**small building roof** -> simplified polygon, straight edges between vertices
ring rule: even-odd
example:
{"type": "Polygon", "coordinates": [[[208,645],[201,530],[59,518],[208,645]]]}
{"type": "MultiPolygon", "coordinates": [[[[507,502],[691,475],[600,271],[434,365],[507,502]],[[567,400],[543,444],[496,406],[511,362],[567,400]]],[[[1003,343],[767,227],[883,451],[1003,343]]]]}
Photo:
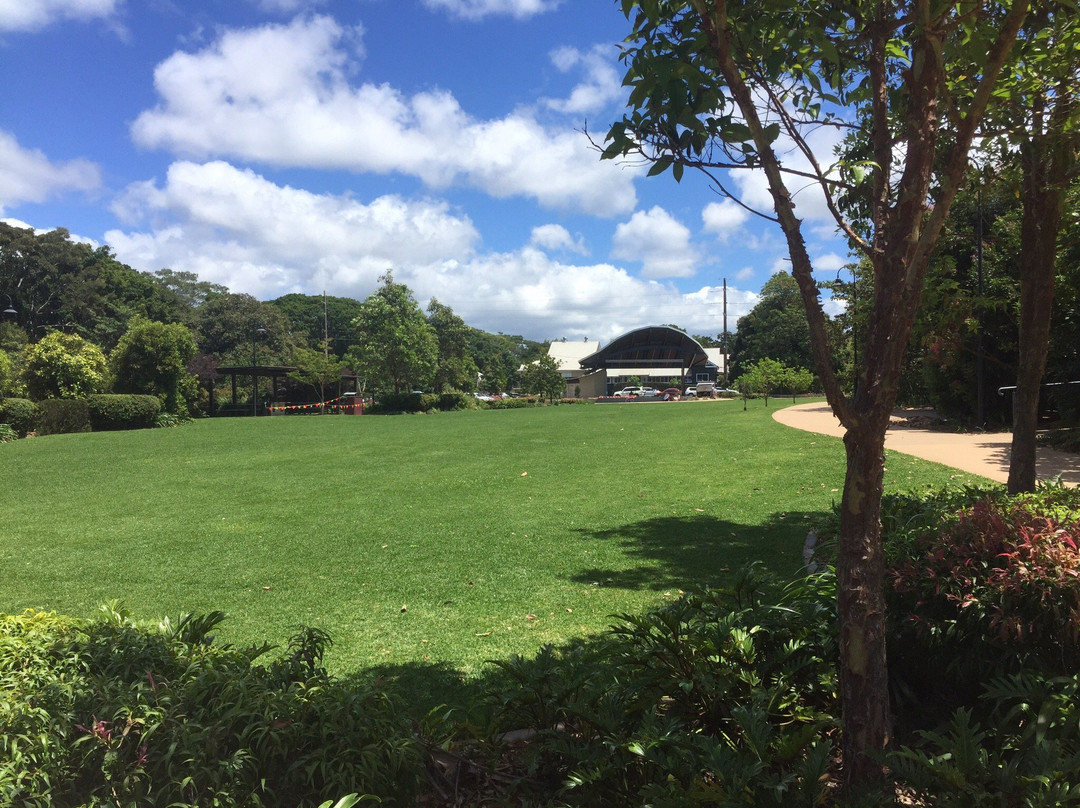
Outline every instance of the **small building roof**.
{"type": "Polygon", "coordinates": [[[596,352],[600,346],[598,341],[560,341],[551,342],[548,351],[548,355],[557,361],[559,371],[576,371],[582,369],[581,359],[596,352]]]}

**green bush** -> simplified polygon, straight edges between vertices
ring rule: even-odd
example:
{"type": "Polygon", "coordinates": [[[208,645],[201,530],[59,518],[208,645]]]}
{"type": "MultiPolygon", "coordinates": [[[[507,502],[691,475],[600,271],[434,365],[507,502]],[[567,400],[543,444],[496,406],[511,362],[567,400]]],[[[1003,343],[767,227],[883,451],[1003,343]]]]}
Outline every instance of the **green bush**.
{"type": "Polygon", "coordinates": [[[17,398],[2,398],[0,402],[0,423],[8,423],[20,437],[24,437],[29,433],[36,430],[40,422],[41,412],[37,404],[30,400],[17,398]]]}
{"type": "Polygon", "coordinates": [[[1034,666],[1055,673],[1071,672],[1080,667],[1080,492],[1063,488],[1012,497],[986,498],[958,511],[954,518],[919,538],[909,559],[894,561],[889,570],[893,600],[889,607],[900,622],[897,631],[930,648],[940,644],[981,679],[986,677],[988,663],[996,675],[1034,666]]]}
{"type": "Polygon", "coordinates": [[[34,611],[0,618],[0,803],[25,808],[95,805],[305,806],[360,790],[379,797],[384,805],[412,805],[423,772],[419,749],[388,695],[377,688],[345,684],[330,677],[320,665],[330,638],[316,629],[303,629],[277,659],[259,664],[269,647],[242,650],[213,646],[211,633],[223,615],[184,616],[149,630],[132,624],[123,608],[111,603],[96,621],[82,621],[34,611]]]}
{"type": "Polygon", "coordinates": [[[939,730],[921,732],[919,745],[903,747],[889,755],[887,764],[916,804],[948,808],[997,808],[1001,806],[1080,806],[1080,676],[1048,677],[1028,673],[995,679],[984,686],[980,704],[987,720],[979,722],[966,707],[956,711],[951,721],[939,730]]]}
{"type": "Polygon", "coordinates": [[[97,394],[87,397],[91,427],[96,431],[138,429],[155,427],[161,410],[161,403],[157,396],[129,394],[97,394]]]}
{"type": "Polygon", "coordinates": [[[89,407],[85,400],[69,399],[47,399],[38,403],[41,414],[38,433],[42,435],[87,432],[91,430],[89,407]]]}
{"type": "Polygon", "coordinates": [[[489,694],[496,706],[493,738],[508,730],[531,730],[532,736],[521,764],[533,784],[555,791],[560,805],[747,805],[818,806],[828,794],[837,698],[834,586],[826,575],[792,589],[781,605],[759,605],[758,581],[752,570],[733,590],[686,597],[643,616],[622,615],[610,633],[560,654],[548,647],[535,658],[496,663],[505,675],[489,694]]]}
{"type": "Polygon", "coordinates": [[[0,443],[6,443],[15,441],[19,439],[18,433],[9,425],[5,423],[0,423],[0,443]]]}

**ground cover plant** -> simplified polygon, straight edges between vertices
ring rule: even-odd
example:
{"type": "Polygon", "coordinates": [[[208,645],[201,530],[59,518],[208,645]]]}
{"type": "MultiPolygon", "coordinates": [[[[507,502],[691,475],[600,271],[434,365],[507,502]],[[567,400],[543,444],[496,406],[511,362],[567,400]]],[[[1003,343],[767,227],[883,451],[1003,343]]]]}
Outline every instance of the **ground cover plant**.
{"type": "MultiPolygon", "coordinates": [[[[14,614],[29,606],[88,617],[105,601],[121,599],[136,618],[156,621],[164,615],[221,610],[229,616],[219,629],[220,640],[240,644],[283,641],[302,623],[326,631],[335,642],[326,664],[338,674],[372,668],[411,670],[442,664],[453,674],[473,675],[491,660],[606,628],[612,613],[631,613],[726,580],[730,570],[757,559],[784,577],[797,570],[808,525],[834,503],[844,469],[841,441],[785,428],[772,421],[770,410],[720,401],[622,407],[586,406],[414,416],[229,419],[198,421],[177,429],[50,436],[3,445],[0,566],[4,571],[0,611],[14,614]]],[[[901,490],[971,478],[901,455],[890,455],[890,480],[901,490]]]]}

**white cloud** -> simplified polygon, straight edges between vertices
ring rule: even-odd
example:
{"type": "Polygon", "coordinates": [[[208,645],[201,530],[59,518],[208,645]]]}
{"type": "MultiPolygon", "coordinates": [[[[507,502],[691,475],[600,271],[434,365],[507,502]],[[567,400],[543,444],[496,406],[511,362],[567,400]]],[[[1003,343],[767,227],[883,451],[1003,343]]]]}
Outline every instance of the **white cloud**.
{"type": "Polygon", "coordinates": [[[348,78],[356,59],[343,47],[347,42],[355,51],[357,32],[344,30],[331,18],[317,16],[279,25],[225,33],[216,43],[197,53],[176,53],[155,69],[155,84],[162,101],[155,109],[141,113],[132,126],[133,137],[142,147],[165,148],[200,159],[218,156],[273,165],[411,175],[436,189],[460,182],[499,198],[526,195],[549,207],[577,209],[607,217],[632,210],[636,202],[632,174],[600,162],[584,136],[575,130],[547,130],[527,111],[515,111],[500,119],[478,120],[467,114],[449,92],[434,90],[407,96],[385,84],[351,84],[348,78]]]}
{"type": "Polygon", "coordinates": [[[110,18],[117,10],[123,0],[0,0],[0,31],[36,31],[64,19],[87,20],[97,18],[110,18]]]}
{"type": "Polygon", "coordinates": [[[149,219],[150,232],[109,231],[105,237],[122,261],[148,271],[165,266],[195,272],[203,279],[266,298],[306,289],[335,288],[345,295],[360,290],[365,297],[377,276],[388,268],[469,256],[479,236],[469,219],[451,215],[444,203],[433,201],[407,201],[395,196],[383,196],[366,205],[344,196],[321,195],[275,184],[249,170],[241,170],[221,161],[201,165],[182,161],[171,166],[163,188],[151,182],[131,185],[113,208],[127,222],[149,219]]]}
{"type": "Polygon", "coordinates": [[[582,237],[574,238],[565,227],[557,224],[545,224],[533,228],[530,240],[530,244],[544,250],[567,250],[581,254],[587,254],[588,250],[582,237]]]}
{"type": "MultiPolygon", "coordinates": [[[[130,186],[114,208],[133,226],[105,234],[120,260],[145,271],[166,267],[196,272],[199,277],[266,300],[292,291],[314,294],[324,291],[363,300],[375,288],[379,274],[392,267],[396,279],[408,285],[422,304],[435,296],[475,327],[539,339],[566,337],[606,340],[643,325],[675,322],[698,333],[716,333],[722,313],[722,289],[713,286],[685,294],[669,284],[636,277],[624,268],[606,263],[576,265],[554,259],[537,247],[578,244],[561,225],[542,225],[532,232],[533,245],[498,254],[477,254],[478,237],[471,221],[453,216],[441,202],[382,197],[365,204],[346,196],[322,195],[274,184],[255,173],[220,162],[202,164],[174,163],[163,183],[145,182],[130,186]]],[[[729,318],[746,313],[745,294],[729,286],[729,318]]]]}
{"type": "Polygon", "coordinates": [[[53,163],[42,151],[23,148],[11,133],[0,130],[0,210],[24,202],[40,203],[51,197],[70,190],[89,191],[100,186],[100,171],[96,164],[80,159],[62,163],[53,163]]]}
{"type": "Polygon", "coordinates": [[[720,202],[709,203],[702,211],[702,219],[705,232],[713,234],[723,243],[727,243],[731,236],[741,231],[751,214],[744,208],[728,198],[720,202]]]}
{"type": "Polygon", "coordinates": [[[453,16],[464,19],[476,20],[495,15],[512,17],[522,19],[553,10],[562,4],[563,0],[423,0],[426,6],[434,10],[445,10],[453,16]]]}
{"type": "Polygon", "coordinates": [[[601,110],[616,100],[621,100],[625,94],[621,77],[614,63],[616,52],[611,46],[599,45],[586,52],[570,47],[561,48],[551,54],[552,63],[563,73],[579,68],[586,74],[584,80],[573,89],[566,99],[542,99],[541,104],[560,113],[579,115],[601,110]]]}
{"type": "MultiPolygon", "coordinates": [[[[422,301],[432,296],[449,305],[470,324],[489,331],[518,334],[534,339],[597,339],[606,342],[630,330],[649,325],[676,323],[696,333],[717,333],[722,329],[723,297],[722,287],[706,287],[684,294],[669,284],[637,278],[622,268],[610,264],[576,265],[555,261],[541,251],[527,247],[512,252],[479,256],[468,262],[413,268],[394,275],[408,284],[422,301]]],[[[736,318],[750,311],[745,301],[757,298],[752,294],[728,287],[729,325],[733,329],[736,318]]]]}
{"type": "Polygon", "coordinates": [[[613,240],[612,256],[625,260],[642,261],[642,274],[648,278],[689,277],[694,275],[698,256],[692,244],[690,231],[661,207],[655,206],[647,212],[637,211],[628,222],[617,225],[613,240]]]}

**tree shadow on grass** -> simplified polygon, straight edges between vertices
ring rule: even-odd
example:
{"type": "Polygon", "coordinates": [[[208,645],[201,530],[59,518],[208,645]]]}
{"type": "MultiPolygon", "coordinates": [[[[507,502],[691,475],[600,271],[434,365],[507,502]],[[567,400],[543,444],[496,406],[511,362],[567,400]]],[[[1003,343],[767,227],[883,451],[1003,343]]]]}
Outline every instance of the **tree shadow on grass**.
{"type": "Polygon", "coordinates": [[[761,525],[745,525],[706,515],[661,517],[603,530],[578,530],[585,539],[616,544],[627,559],[638,559],[643,563],[623,568],[585,568],[570,578],[576,583],[637,590],[660,590],[692,587],[698,589],[722,585],[733,571],[759,560],[772,572],[783,577],[795,572],[802,564],[802,549],[808,530],[823,517],[823,513],[786,512],[773,514],[761,525]]]}

